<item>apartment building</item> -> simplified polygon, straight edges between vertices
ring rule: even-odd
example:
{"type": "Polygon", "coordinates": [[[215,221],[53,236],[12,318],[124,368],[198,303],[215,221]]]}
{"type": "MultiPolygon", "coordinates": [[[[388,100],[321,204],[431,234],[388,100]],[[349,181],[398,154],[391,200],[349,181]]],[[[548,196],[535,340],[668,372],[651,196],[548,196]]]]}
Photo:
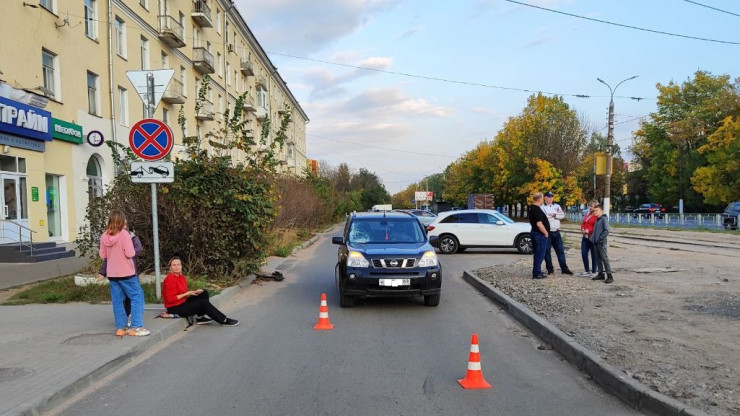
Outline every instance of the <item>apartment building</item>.
{"type": "MultiPolygon", "coordinates": [[[[169,124],[174,136],[173,158],[187,157],[182,141],[183,137],[205,134],[214,131],[227,108],[232,108],[238,97],[245,95],[244,115],[257,134],[267,117],[277,125],[285,111],[292,113],[287,142],[280,152],[283,172],[301,175],[306,165],[306,126],[308,118],[231,0],[14,0],[5,2],[0,20],[0,143],[0,180],[4,189],[0,196],[0,244],[27,240],[32,233],[34,241],[73,242],[84,220],[88,200],[103,194],[115,174],[110,148],[101,144],[109,140],[128,147],[130,128],[147,115],[147,108],[127,75],[128,71],[171,69],[174,73],[152,117],[169,124]],[[206,74],[210,78],[208,91],[197,111],[195,103],[206,74]],[[183,127],[177,123],[181,112],[186,120],[183,127]]],[[[248,156],[235,149],[231,155],[234,160],[242,160],[248,156]]]]}

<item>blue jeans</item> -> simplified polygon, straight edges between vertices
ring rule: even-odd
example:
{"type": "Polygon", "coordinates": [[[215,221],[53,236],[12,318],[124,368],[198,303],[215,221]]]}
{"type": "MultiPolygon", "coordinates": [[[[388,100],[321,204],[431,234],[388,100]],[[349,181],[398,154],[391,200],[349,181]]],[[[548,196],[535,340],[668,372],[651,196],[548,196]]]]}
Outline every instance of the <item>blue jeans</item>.
{"type": "Polygon", "coordinates": [[[587,238],[583,236],[581,243],[581,250],[582,258],[584,266],[586,272],[596,273],[597,267],[597,252],[596,248],[592,242],[587,238]],[[591,264],[591,268],[589,268],[589,250],[590,252],[591,264]]]}
{"type": "Polygon", "coordinates": [[[131,299],[131,324],[133,328],[143,327],[144,297],[144,292],[140,285],[137,277],[133,276],[125,279],[109,279],[110,285],[110,290],[116,328],[119,329],[126,327],[127,321],[127,316],[124,307],[124,295],[131,299]]]}
{"type": "Polygon", "coordinates": [[[550,247],[550,240],[538,231],[531,232],[533,248],[533,254],[534,258],[532,274],[534,278],[535,277],[542,275],[542,263],[545,258],[546,254],[550,247]]]}
{"type": "MultiPolygon", "coordinates": [[[[554,250],[556,254],[561,271],[565,271],[569,269],[566,262],[565,251],[561,234],[559,230],[550,233],[549,237],[551,246],[554,250]]],[[[550,248],[548,247],[545,258],[546,267],[549,273],[555,270],[552,262],[550,248]]]]}

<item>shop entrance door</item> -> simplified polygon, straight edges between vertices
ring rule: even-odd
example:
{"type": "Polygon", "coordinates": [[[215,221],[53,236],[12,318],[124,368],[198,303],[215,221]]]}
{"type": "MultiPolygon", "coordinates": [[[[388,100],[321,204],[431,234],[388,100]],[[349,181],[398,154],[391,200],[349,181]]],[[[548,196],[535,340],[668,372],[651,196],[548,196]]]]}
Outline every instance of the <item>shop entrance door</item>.
{"type": "Polygon", "coordinates": [[[0,244],[15,243],[21,241],[30,241],[29,223],[25,207],[26,195],[26,178],[4,173],[0,175],[0,182],[4,191],[0,195],[0,226],[0,244]],[[24,227],[19,227],[19,224],[24,227]]]}

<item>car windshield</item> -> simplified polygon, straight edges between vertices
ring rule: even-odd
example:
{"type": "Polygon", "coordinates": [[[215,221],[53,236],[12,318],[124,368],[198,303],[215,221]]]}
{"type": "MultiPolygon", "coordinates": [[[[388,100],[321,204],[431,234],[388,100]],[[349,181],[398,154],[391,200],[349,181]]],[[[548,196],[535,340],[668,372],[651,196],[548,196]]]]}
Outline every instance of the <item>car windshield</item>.
{"type": "Polygon", "coordinates": [[[368,219],[358,219],[352,222],[350,227],[348,240],[352,243],[369,244],[403,244],[422,243],[425,241],[425,237],[416,219],[370,218],[368,219]]]}
{"type": "Polygon", "coordinates": [[[511,224],[515,223],[516,222],[507,216],[499,212],[496,212],[494,215],[506,223],[511,224]]]}

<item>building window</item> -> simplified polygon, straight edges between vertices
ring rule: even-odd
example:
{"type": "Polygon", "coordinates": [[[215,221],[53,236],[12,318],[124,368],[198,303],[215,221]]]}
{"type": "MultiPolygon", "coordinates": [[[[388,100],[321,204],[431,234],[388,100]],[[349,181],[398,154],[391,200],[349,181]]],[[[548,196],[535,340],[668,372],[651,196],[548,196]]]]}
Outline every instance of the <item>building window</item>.
{"type": "Polygon", "coordinates": [[[224,31],[225,39],[225,43],[229,44],[229,23],[227,20],[225,23],[225,33],[224,31]]]}
{"type": "Polygon", "coordinates": [[[116,16],[114,26],[115,24],[116,50],[118,55],[126,59],[126,31],[125,22],[120,18],[116,16]]]}
{"type": "Polygon", "coordinates": [[[141,69],[145,70],[149,69],[149,43],[148,39],[142,36],[141,39],[141,48],[140,46],[141,52],[141,69]]]}
{"type": "Polygon", "coordinates": [[[118,93],[119,121],[121,125],[125,126],[129,126],[128,99],[128,91],[119,85],[118,89],[118,93]]]}
{"type": "Polygon", "coordinates": [[[143,7],[148,10],[148,0],[139,0],[139,4],[143,7]]]}
{"type": "Polygon", "coordinates": [[[219,77],[222,77],[223,71],[223,66],[222,57],[220,53],[221,52],[217,52],[217,65],[218,73],[219,77]]]}
{"type": "Polygon", "coordinates": [[[183,96],[187,97],[187,81],[186,70],[182,65],[180,68],[180,80],[182,83],[182,90],[183,96]]]}
{"type": "Polygon", "coordinates": [[[53,12],[53,1],[51,0],[39,0],[39,5],[44,8],[52,12],[53,12]]]}
{"type": "Polygon", "coordinates": [[[84,0],[85,15],[85,32],[88,37],[92,39],[97,40],[97,7],[96,0],[84,0]]]}
{"type": "Polygon", "coordinates": [[[169,110],[163,107],[162,120],[165,124],[168,124],[169,122],[169,110]]]}
{"type": "Polygon", "coordinates": [[[216,12],[216,30],[219,35],[221,35],[221,13],[220,9],[217,9],[216,12]]]}
{"type": "Polygon", "coordinates": [[[226,81],[228,86],[231,86],[231,77],[230,73],[231,73],[230,63],[228,62],[226,62],[226,81]]]}
{"type": "Polygon", "coordinates": [[[257,91],[257,105],[262,108],[267,108],[267,91],[261,88],[260,87],[257,91]]]}
{"type": "Polygon", "coordinates": [[[99,162],[95,156],[91,156],[89,160],[88,160],[86,172],[88,177],[88,193],[89,201],[103,196],[102,170],[99,162]]]}
{"type": "Polygon", "coordinates": [[[168,69],[169,67],[168,59],[168,55],[163,51],[161,53],[161,65],[162,69],[168,69]]]}
{"type": "Polygon", "coordinates": [[[56,96],[56,78],[57,56],[45,50],[42,50],[42,60],[43,82],[44,91],[41,91],[46,95],[55,98],[56,96]]]}
{"type": "Polygon", "coordinates": [[[88,94],[89,114],[94,115],[99,115],[98,108],[98,75],[88,71],[87,74],[87,86],[88,94]]]}

